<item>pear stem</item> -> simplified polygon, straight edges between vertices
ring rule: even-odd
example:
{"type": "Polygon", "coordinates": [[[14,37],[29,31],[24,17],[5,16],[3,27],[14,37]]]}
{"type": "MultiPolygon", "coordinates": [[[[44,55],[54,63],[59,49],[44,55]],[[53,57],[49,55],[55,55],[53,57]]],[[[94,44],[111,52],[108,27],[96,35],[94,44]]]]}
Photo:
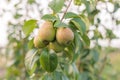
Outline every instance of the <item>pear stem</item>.
{"type": "Polygon", "coordinates": [[[61,19],[61,23],[63,21],[64,17],[67,12],[67,11],[71,4],[72,0],[70,0],[70,1],[65,11],[64,12],[64,13],[61,19]]]}

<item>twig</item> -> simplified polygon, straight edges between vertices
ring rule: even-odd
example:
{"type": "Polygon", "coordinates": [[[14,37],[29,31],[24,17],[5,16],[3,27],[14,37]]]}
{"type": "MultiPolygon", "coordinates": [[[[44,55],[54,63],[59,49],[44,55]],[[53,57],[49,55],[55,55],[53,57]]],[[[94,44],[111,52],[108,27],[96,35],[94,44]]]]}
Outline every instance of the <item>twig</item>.
{"type": "Polygon", "coordinates": [[[67,11],[71,4],[72,0],[70,0],[70,1],[63,15],[61,19],[61,23],[62,21],[63,20],[65,15],[67,12],[67,11]]]}

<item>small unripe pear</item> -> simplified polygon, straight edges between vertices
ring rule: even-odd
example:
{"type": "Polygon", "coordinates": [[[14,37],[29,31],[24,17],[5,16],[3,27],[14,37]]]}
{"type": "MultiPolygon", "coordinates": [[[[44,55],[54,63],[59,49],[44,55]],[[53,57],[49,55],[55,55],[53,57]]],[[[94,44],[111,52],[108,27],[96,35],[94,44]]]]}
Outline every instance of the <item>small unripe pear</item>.
{"type": "Polygon", "coordinates": [[[67,45],[74,39],[74,35],[73,31],[69,28],[68,28],[61,27],[57,29],[56,38],[59,44],[67,45]]]}
{"type": "Polygon", "coordinates": [[[37,37],[36,35],[33,42],[35,47],[37,48],[41,48],[45,47],[48,43],[42,42],[39,36],[38,34],[37,37]]]}
{"type": "Polygon", "coordinates": [[[59,44],[59,43],[55,41],[56,42],[52,42],[49,44],[49,48],[55,51],[56,52],[61,52],[64,48],[65,47],[59,44]]]}
{"type": "Polygon", "coordinates": [[[47,21],[43,23],[38,32],[39,36],[41,40],[41,41],[45,42],[49,42],[54,40],[55,38],[55,30],[53,26],[53,23],[49,21],[47,21]]]}

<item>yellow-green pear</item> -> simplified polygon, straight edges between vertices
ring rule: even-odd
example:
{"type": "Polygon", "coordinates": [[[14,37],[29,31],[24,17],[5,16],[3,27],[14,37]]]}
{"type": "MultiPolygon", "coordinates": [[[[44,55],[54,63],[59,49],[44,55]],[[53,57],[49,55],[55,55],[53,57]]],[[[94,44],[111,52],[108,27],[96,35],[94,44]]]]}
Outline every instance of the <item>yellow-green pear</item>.
{"type": "Polygon", "coordinates": [[[36,35],[33,41],[35,47],[37,48],[41,48],[45,47],[48,43],[42,42],[39,36],[38,34],[37,37],[36,35]]]}
{"type": "Polygon", "coordinates": [[[39,38],[40,36],[41,41],[45,42],[49,42],[54,40],[55,38],[55,33],[56,35],[55,30],[53,26],[53,23],[49,21],[45,21],[41,26],[38,32],[39,38]]]}
{"type": "Polygon", "coordinates": [[[57,29],[56,38],[58,43],[60,44],[67,45],[74,39],[74,35],[73,31],[69,28],[65,27],[61,27],[57,29]]]}

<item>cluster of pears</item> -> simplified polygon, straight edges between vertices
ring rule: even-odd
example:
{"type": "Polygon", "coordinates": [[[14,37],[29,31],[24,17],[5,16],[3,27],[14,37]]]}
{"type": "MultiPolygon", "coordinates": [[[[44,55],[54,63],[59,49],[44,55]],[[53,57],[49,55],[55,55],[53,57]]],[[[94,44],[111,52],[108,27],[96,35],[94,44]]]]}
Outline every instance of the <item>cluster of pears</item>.
{"type": "Polygon", "coordinates": [[[38,48],[42,48],[47,47],[50,49],[54,50],[55,52],[59,52],[63,50],[64,49],[66,45],[68,45],[72,42],[74,38],[74,34],[72,30],[70,28],[66,27],[61,27],[57,28],[53,27],[53,22],[49,21],[45,21],[41,26],[39,29],[37,36],[35,36],[34,41],[34,46],[38,48]]]}

